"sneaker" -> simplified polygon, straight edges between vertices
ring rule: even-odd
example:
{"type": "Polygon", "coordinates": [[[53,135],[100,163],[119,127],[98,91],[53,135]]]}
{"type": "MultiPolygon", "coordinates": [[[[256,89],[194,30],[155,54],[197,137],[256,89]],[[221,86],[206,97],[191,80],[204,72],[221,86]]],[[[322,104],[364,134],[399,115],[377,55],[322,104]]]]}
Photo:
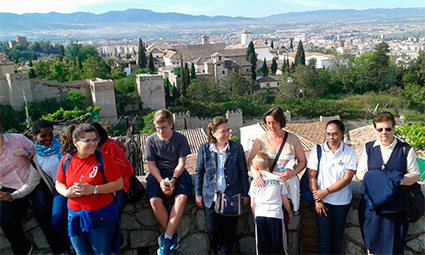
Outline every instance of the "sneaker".
{"type": "Polygon", "coordinates": [[[30,249],[27,254],[30,255],[32,254],[33,250],[33,246],[31,243],[30,249]]]}
{"type": "Polygon", "coordinates": [[[179,248],[179,242],[178,244],[179,238],[177,233],[175,233],[172,238],[171,240],[172,246],[171,244],[170,250],[174,250],[178,248],[179,248]]]}
{"type": "Polygon", "coordinates": [[[69,255],[76,255],[77,253],[74,247],[72,245],[70,246],[69,247],[69,251],[68,249],[69,255]]]}
{"type": "Polygon", "coordinates": [[[157,249],[157,254],[160,255],[168,255],[168,253],[172,244],[171,240],[165,238],[161,235],[159,238],[160,242],[160,246],[158,250],[157,249]]]}

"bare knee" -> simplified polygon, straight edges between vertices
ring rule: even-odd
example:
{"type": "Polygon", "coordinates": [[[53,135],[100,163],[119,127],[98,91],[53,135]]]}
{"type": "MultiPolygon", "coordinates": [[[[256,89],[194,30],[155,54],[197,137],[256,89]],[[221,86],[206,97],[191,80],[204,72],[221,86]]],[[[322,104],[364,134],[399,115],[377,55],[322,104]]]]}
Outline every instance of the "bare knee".
{"type": "Polygon", "coordinates": [[[162,209],[163,208],[165,208],[163,202],[164,201],[160,198],[152,198],[150,201],[151,206],[153,210],[154,211],[158,211],[162,209]]]}
{"type": "Polygon", "coordinates": [[[180,195],[182,194],[178,195],[175,198],[175,203],[178,204],[182,205],[186,204],[187,200],[187,196],[185,195],[180,195]]]}

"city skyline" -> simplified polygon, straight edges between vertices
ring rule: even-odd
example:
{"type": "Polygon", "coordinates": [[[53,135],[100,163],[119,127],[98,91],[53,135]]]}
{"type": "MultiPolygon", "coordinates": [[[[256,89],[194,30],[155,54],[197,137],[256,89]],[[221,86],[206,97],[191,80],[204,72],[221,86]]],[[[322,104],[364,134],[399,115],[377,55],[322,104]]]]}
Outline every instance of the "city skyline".
{"type": "Polygon", "coordinates": [[[8,12],[17,14],[30,13],[42,13],[57,12],[61,13],[88,12],[98,14],[104,13],[110,11],[120,11],[128,9],[147,9],[156,12],[173,12],[194,15],[201,15],[214,16],[221,15],[235,17],[239,16],[248,17],[264,17],[276,14],[295,12],[300,12],[320,10],[352,9],[359,10],[379,8],[396,8],[425,7],[425,2],[422,0],[410,0],[401,2],[394,0],[390,0],[383,2],[380,0],[335,1],[331,0],[273,0],[269,1],[249,0],[235,0],[231,1],[221,0],[210,1],[188,0],[164,0],[160,1],[130,0],[124,2],[117,0],[77,0],[69,1],[41,0],[37,1],[25,0],[17,2],[12,1],[0,7],[0,12],[8,12]]]}

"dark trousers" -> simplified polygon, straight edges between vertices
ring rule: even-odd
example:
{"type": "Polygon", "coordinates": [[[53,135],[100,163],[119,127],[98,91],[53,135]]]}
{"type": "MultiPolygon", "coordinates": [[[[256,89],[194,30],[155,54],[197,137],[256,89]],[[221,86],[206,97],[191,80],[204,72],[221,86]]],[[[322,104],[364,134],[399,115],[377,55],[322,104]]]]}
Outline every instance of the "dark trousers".
{"type": "Polygon", "coordinates": [[[128,199],[126,192],[122,189],[118,191],[117,192],[115,198],[115,203],[119,219],[121,220],[121,216],[123,212],[128,199]]]}
{"type": "Polygon", "coordinates": [[[316,219],[318,231],[318,254],[340,254],[341,252],[343,242],[343,238],[346,220],[351,204],[345,205],[333,205],[325,203],[327,210],[327,216],[321,217],[316,212],[316,219]]]}
{"type": "Polygon", "coordinates": [[[54,229],[63,239],[68,240],[68,241],[70,245],[70,241],[68,236],[67,225],[68,211],[67,202],[67,198],[61,195],[55,190],[53,194],[53,198],[52,213],[51,222],[52,226],[54,229]]]}
{"type": "MultiPolygon", "coordinates": [[[[67,248],[67,241],[55,232],[51,224],[52,204],[53,198],[49,189],[45,183],[41,181],[29,196],[9,202],[1,202],[1,226],[12,247],[13,252],[16,254],[27,254],[30,248],[30,243],[25,238],[21,223],[24,215],[29,205],[30,205],[37,220],[43,232],[45,237],[51,248],[54,254],[59,254],[65,252],[67,248]]],[[[13,189],[1,188],[9,192],[13,192],[13,189]]]]}
{"type": "Polygon", "coordinates": [[[210,242],[210,246],[214,254],[231,254],[232,247],[234,243],[235,239],[237,226],[239,217],[235,216],[225,216],[218,214],[214,210],[214,202],[210,209],[205,206],[206,225],[209,236],[210,242]]]}
{"type": "Polygon", "coordinates": [[[257,250],[257,254],[286,254],[285,248],[286,238],[286,234],[284,234],[284,222],[282,219],[274,218],[260,217],[256,217],[256,236],[257,250]],[[273,247],[273,252],[271,251],[273,247]]]}

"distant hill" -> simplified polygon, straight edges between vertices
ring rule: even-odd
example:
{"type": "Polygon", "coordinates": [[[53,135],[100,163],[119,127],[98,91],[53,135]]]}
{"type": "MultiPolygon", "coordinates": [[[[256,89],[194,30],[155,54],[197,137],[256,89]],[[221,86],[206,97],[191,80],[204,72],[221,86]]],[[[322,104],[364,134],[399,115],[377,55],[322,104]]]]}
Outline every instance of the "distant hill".
{"type": "Polygon", "coordinates": [[[282,23],[303,22],[316,22],[343,21],[347,22],[354,21],[366,21],[371,20],[376,21],[425,20],[425,8],[397,8],[395,9],[370,9],[361,11],[348,9],[344,10],[329,10],[289,13],[281,14],[260,18],[235,17],[223,16],[189,15],[177,13],[159,13],[143,9],[130,9],[123,11],[112,11],[101,14],[96,14],[84,12],[78,12],[67,14],[53,12],[44,14],[40,13],[28,13],[20,15],[11,13],[0,13],[0,40],[4,40],[16,35],[37,37],[41,31],[47,38],[49,34],[58,34],[58,31],[72,31],[72,33],[61,33],[65,38],[69,34],[78,35],[78,31],[86,31],[86,34],[91,33],[96,34],[100,29],[117,31],[121,28],[149,26],[155,25],[168,24],[171,28],[179,26],[184,26],[188,29],[201,26],[208,28],[213,27],[219,24],[223,25],[248,24],[282,23]]]}

